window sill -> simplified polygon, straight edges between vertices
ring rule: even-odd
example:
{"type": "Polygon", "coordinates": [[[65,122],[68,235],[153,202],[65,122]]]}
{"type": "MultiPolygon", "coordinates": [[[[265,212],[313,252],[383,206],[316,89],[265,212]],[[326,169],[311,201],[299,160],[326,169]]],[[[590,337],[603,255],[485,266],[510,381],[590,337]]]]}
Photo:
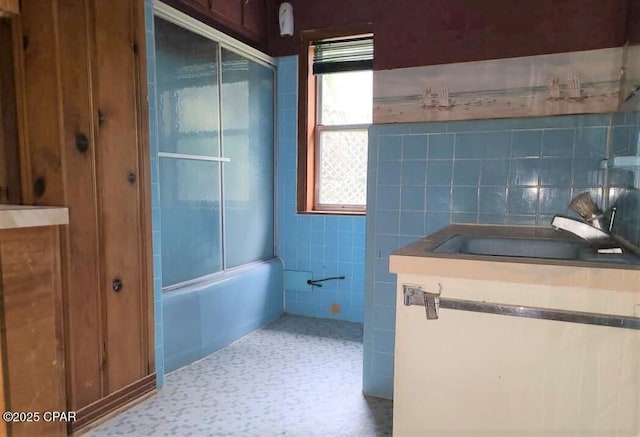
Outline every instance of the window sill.
{"type": "Polygon", "coordinates": [[[297,214],[300,215],[330,215],[351,216],[366,216],[366,211],[352,211],[330,210],[313,210],[309,211],[298,211],[297,214]]]}

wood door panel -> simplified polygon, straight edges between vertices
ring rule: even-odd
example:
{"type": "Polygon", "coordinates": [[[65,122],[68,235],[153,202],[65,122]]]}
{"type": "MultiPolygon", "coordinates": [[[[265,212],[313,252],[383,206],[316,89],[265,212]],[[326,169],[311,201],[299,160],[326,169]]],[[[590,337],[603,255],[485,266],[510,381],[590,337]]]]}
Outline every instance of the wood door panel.
{"type": "Polygon", "coordinates": [[[98,175],[100,194],[104,269],[101,288],[105,314],[104,339],[107,358],[105,373],[106,393],[112,393],[146,375],[148,364],[146,344],[146,306],[147,290],[142,290],[141,231],[138,148],[135,77],[134,0],[119,0],[108,2],[94,0],[98,89],[97,100],[99,109],[104,116],[104,121],[100,124],[97,137],[98,161],[98,175]],[[111,288],[114,279],[120,279],[123,285],[118,293],[111,288]]]}
{"type": "MultiPolygon", "coordinates": [[[[0,256],[2,267],[3,326],[4,342],[6,346],[6,384],[10,394],[7,407],[9,411],[65,411],[64,364],[62,344],[63,336],[61,313],[59,243],[59,228],[45,227],[28,229],[0,231],[0,256]]],[[[62,422],[46,422],[42,420],[38,422],[13,423],[9,425],[12,436],[66,435],[66,425],[62,422]]]]}
{"type": "Polygon", "coordinates": [[[95,173],[95,144],[93,132],[95,127],[96,113],[92,100],[90,76],[91,57],[90,44],[91,40],[88,19],[91,13],[85,0],[60,0],[58,4],[58,19],[60,31],[60,62],[64,67],[61,72],[61,83],[63,95],[64,139],[62,146],[66,204],[69,208],[70,222],[66,248],[67,277],[64,297],[67,328],[67,339],[69,406],[71,410],[77,410],[98,400],[103,396],[102,378],[103,352],[101,337],[101,315],[99,295],[100,283],[97,201],[97,191],[95,173]],[[78,149],[77,142],[86,139],[87,149],[78,149]]]}

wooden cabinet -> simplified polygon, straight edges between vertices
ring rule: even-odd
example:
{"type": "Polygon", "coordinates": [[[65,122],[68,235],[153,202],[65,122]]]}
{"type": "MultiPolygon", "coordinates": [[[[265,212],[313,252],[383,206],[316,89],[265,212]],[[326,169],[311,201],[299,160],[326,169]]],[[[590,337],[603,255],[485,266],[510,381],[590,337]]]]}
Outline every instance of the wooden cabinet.
{"type": "MultiPolygon", "coordinates": [[[[0,404],[2,411],[38,413],[19,421],[12,422],[2,421],[0,435],[23,436],[66,436],[66,423],[59,421],[48,421],[41,415],[46,411],[66,411],[64,377],[63,329],[62,316],[60,261],[60,230],[58,225],[30,227],[35,223],[29,213],[38,214],[41,209],[37,208],[20,217],[22,210],[13,215],[13,211],[2,208],[0,212],[0,325],[1,363],[0,382],[3,388],[0,404]]],[[[58,224],[66,220],[66,209],[60,208],[54,214],[63,219],[58,224]]]]}
{"type": "Polygon", "coordinates": [[[267,40],[266,21],[266,0],[167,0],[168,4],[203,21],[210,26],[244,40],[259,49],[265,49],[267,40]]]}
{"type": "Polygon", "coordinates": [[[148,124],[143,0],[64,0],[24,1],[20,20],[14,19],[15,48],[21,86],[18,95],[22,147],[23,197],[26,203],[69,206],[70,223],[62,239],[63,301],[66,358],[67,409],[79,413],[70,430],[75,431],[156,388],[153,336],[153,311],[148,124]]]}
{"type": "Polygon", "coordinates": [[[185,2],[189,3],[195,7],[197,8],[201,8],[203,10],[208,10],[209,8],[210,0],[185,0],[185,2]]]}
{"type": "Polygon", "coordinates": [[[0,0],[0,17],[5,16],[15,15],[19,14],[19,0],[0,0]]]}
{"type": "Polygon", "coordinates": [[[228,21],[231,25],[240,26],[242,23],[242,4],[243,0],[210,0],[210,9],[213,14],[224,21],[228,21]]]}
{"type": "Polygon", "coordinates": [[[266,39],[266,6],[263,0],[245,0],[243,3],[243,27],[248,32],[261,40],[266,39]]]}

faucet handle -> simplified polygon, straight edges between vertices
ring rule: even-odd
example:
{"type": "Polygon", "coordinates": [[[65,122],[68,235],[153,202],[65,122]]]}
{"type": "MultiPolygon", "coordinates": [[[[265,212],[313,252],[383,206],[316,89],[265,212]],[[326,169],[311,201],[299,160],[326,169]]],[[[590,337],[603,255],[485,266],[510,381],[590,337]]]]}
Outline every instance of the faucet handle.
{"type": "Polygon", "coordinates": [[[580,215],[588,223],[600,229],[604,228],[601,221],[603,214],[592,198],[590,193],[588,191],[579,194],[570,201],[569,208],[580,215]]]}

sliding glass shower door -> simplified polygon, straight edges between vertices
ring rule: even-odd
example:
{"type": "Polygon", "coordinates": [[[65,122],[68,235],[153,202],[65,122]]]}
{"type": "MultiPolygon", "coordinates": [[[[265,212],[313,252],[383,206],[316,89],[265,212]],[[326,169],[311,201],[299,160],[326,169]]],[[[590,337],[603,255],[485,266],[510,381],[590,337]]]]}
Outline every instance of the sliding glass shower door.
{"type": "Polygon", "coordinates": [[[274,68],[238,53],[207,37],[156,16],[155,23],[159,145],[160,198],[163,287],[174,287],[210,276],[226,269],[274,257],[274,68]]]}
{"type": "Polygon", "coordinates": [[[274,140],[274,74],[273,69],[226,49],[222,49],[222,140],[223,154],[231,160],[224,166],[224,178],[223,193],[225,218],[224,223],[226,268],[236,267],[256,260],[273,258],[274,236],[273,230],[274,204],[273,190],[274,182],[273,148],[274,140]]]}

